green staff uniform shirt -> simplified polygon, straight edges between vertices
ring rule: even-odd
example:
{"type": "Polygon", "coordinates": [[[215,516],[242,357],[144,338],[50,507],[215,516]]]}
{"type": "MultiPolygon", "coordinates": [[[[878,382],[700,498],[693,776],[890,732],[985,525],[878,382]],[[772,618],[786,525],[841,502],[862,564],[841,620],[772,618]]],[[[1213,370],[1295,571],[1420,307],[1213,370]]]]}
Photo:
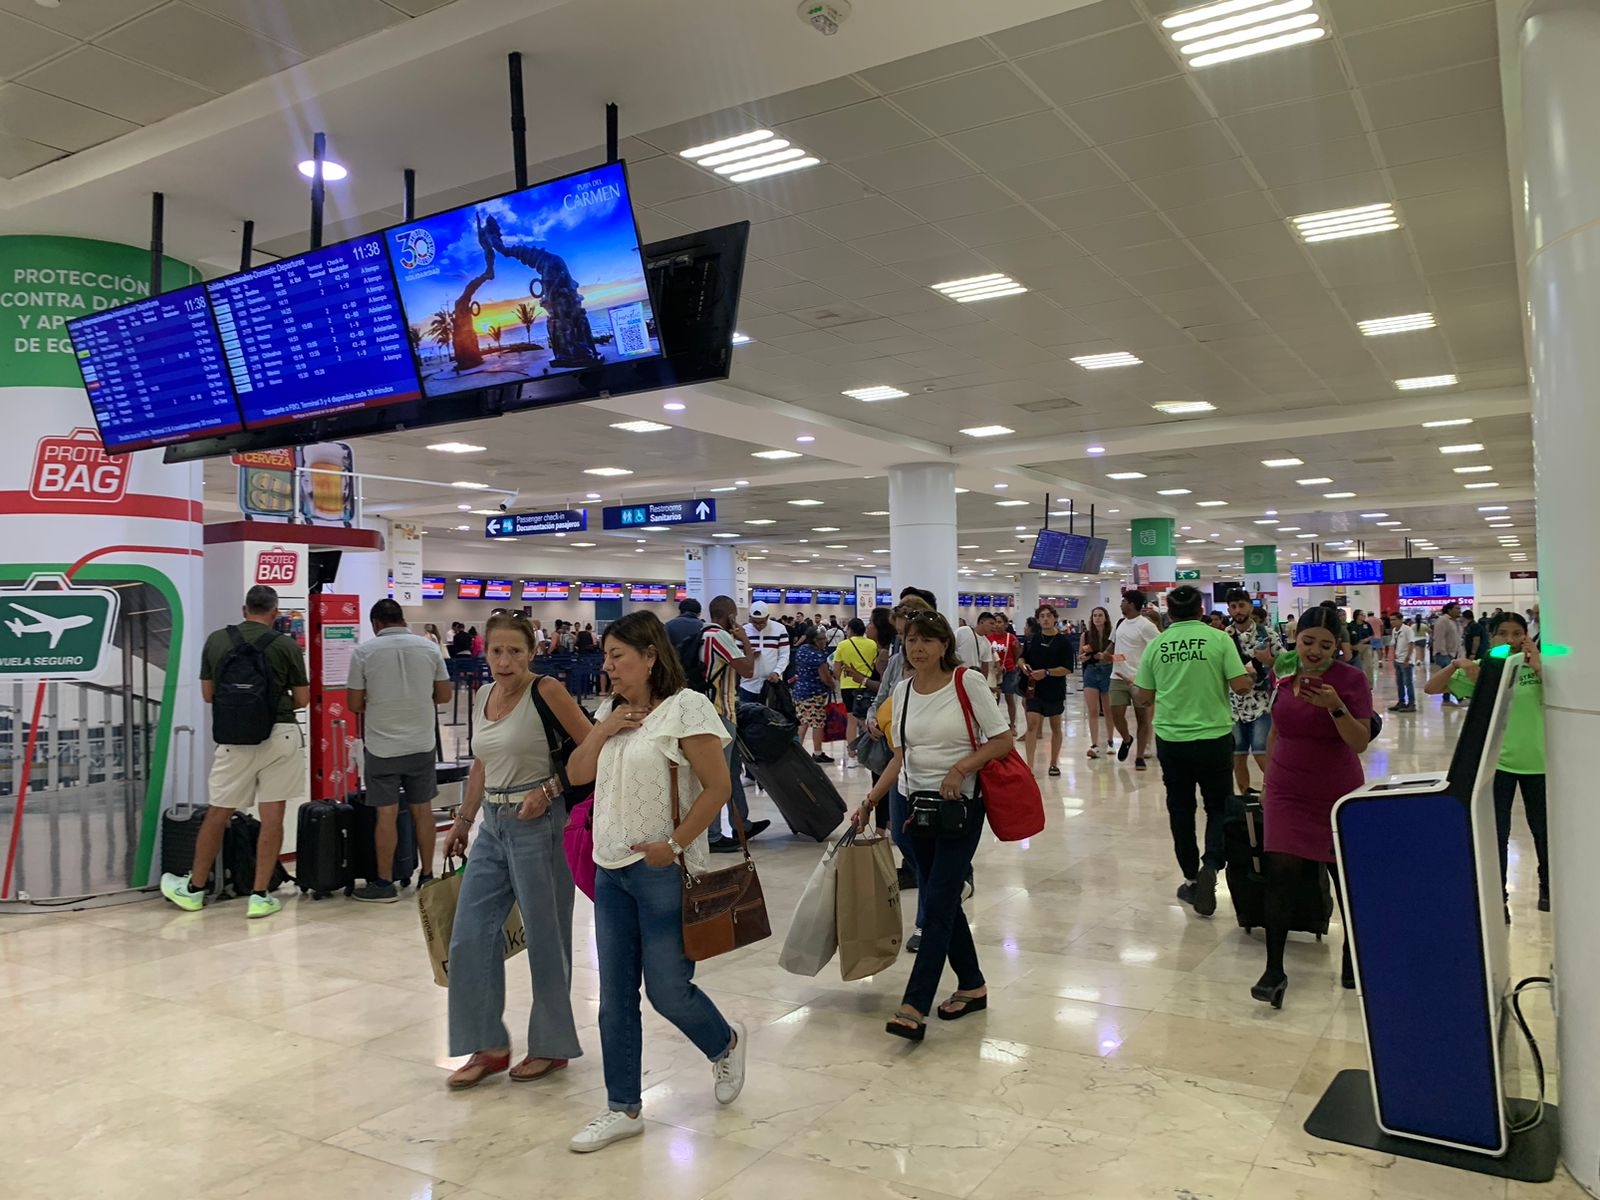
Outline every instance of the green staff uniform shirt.
{"type": "MultiPolygon", "coordinates": [[[[1497,770],[1520,775],[1542,775],[1546,773],[1542,677],[1524,662],[1520,668],[1513,691],[1497,770]]],[[[1457,670],[1451,678],[1449,686],[1451,693],[1463,699],[1470,699],[1475,690],[1475,682],[1463,671],[1457,670]]]]}
{"type": "Polygon", "coordinates": [[[1218,738],[1231,733],[1234,725],[1228,681],[1248,674],[1232,636],[1197,619],[1176,622],[1147,647],[1135,677],[1134,686],[1156,693],[1155,730],[1160,739],[1173,742],[1191,742],[1218,738]]]}

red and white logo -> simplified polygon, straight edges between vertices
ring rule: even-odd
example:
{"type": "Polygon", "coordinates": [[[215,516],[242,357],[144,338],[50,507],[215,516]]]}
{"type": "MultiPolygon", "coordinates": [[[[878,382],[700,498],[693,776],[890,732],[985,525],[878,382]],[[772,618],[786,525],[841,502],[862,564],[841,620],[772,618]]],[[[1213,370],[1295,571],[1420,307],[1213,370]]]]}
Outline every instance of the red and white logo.
{"type": "Polygon", "coordinates": [[[298,556],[295,552],[277,549],[259,551],[258,556],[256,574],[256,583],[275,586],[280,585],[293,585],[297,582],[298,568],[298,556]]]}
{"type": "Polygon", "coordinates": [[[107,454],[97,433],[93,429],[79,428],[64,437],[45,437],[38,441],[29,493],[35,500],[95,504],[116,504],[123,499],[127,489],[129,456],[114,457],[107,454]]]}

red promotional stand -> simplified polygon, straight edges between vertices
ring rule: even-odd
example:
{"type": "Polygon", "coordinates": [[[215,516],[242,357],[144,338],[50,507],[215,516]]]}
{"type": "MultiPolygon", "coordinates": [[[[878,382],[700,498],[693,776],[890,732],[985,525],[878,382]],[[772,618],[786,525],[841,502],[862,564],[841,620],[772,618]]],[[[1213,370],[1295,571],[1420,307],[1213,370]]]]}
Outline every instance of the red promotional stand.
{"type": "Polygon", "coordinates": [[[359,735],[358,717],[346,706],[346,687],[350,662],[360,638],[360,600],[359,596],[323,593],[310,597],[309,675],[310,679],[310,799],[341,802],[354,796],[360,788],[356,751],[359,735]]]}

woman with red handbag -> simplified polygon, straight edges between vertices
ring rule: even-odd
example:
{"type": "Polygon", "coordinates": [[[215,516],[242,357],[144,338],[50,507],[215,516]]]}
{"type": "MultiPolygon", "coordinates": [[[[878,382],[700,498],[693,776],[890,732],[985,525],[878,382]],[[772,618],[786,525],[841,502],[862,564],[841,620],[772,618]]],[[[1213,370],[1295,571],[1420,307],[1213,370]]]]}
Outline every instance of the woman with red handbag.
{"type": "Polygon", "coordinates": [[[987,1008],[987,989],[971,932],[961,906],[961,891],[983,832],[984,801],[976,786],[979,769],[1009,754],[1014,746],[1011,728],[980,673],[959,670],[954,633],[943,616],[933,611],[917,611],[906,618],[903,648],[912,677],[896,686],[893,699],[895,755],[851,820],[858,830],[867,828],[873,810],[898,782],[909,801],[908,834],[921,882],[922,938],[901,1007],[886,1024],[886,1033],[921,1042],[947,957],[957,976],[957,990],[937,1009],[940,1020],[953,1020],[987,1008]],[[974,747],[967,713],[985,741],[974,747]]]}

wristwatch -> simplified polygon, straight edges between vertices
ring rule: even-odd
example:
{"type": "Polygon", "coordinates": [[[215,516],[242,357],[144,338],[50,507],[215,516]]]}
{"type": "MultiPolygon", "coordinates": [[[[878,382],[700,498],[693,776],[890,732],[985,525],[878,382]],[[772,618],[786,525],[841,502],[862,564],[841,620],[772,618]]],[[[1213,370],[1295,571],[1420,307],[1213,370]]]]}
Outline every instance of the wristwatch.
{"type": "Polygon", "coordinates": [[[1336,720],[1342,718],[1348,715],[1346,709],[1341,707],[1329,711],[1336,720]]]}
{"type": "Polygon", "coordinates": [[[683,847],[677,843],[674,837],[669,836],[667,843],[675,858],[682,858],[685,852],[683,847]]]}

